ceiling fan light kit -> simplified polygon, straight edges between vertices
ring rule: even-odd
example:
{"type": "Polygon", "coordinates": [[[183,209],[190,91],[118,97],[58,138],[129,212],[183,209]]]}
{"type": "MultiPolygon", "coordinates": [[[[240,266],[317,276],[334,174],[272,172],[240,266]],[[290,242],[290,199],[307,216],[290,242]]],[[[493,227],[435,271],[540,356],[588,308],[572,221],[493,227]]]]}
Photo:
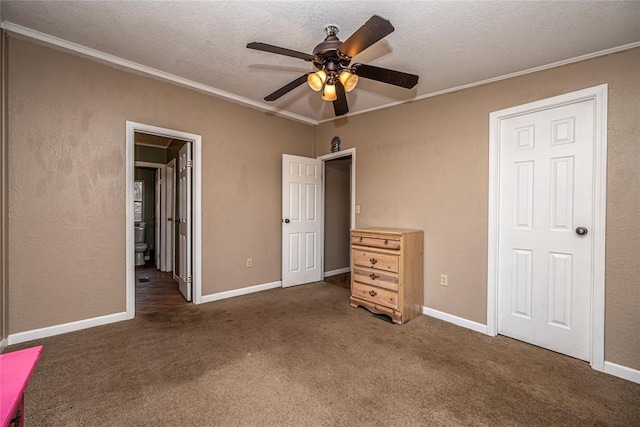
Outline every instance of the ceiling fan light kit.
{"type": "Polygon", "coordinates": [[[353,57],[393,32],[394,28],[389,21],[375,14],[343,43],[336,36],[339,30],[336,25],[326,25],[325,30],[327,35],[324,41],[315,47],[312,55],[280,47],[258,42],[247,43],[247,48],[298,58],[312,63],[319,70],[305,74],[265,97],[265,101],[274,101],[307,81],[313,91],[322,91],[322,100],[333,102],[334,111],[336,116],[344,115],[349,111],[346,97],[346,93],[351,92],[356,86],[360,77],[366,78],[409,89],[413,88],[418,82],[419,76],[402,72],[358,63],[350,65],[353,57]]]}
{"type": "Polygon", "coordinates": [[[327,73],[323,70],[317,71],[319,72],[309,74],[307,78],[308,85],[312,88],[311,89],[317,92],[322,89],[327,78],[327,73]]]}
{"type": "Polygon", "coordinates": [[[340,74],[339,77],[340,82],[342,83],[347,93],[352,91],[356,86],[359,80],[358,76],[350,71],[343,70],[340,74]]]}
{"type": "Polygon", "coordinates": [[[322,95],[322,99],[326,101],[333,101],[337,100],[337,94],[336,87],[335,83],[329,82],[325,84],[324,89],[322,95]]]}

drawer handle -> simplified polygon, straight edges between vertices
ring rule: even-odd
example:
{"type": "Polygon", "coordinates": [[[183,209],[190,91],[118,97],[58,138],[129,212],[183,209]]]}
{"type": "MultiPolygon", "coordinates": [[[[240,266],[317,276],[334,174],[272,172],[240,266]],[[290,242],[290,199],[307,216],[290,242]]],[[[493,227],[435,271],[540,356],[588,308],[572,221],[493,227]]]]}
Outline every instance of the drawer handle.
{"type": "Polygon", "coordinates": [[[384,243],[384,245],[388,245],[388,240],[385,240],[384,243]]]}
{"type": "Polygon", "coordinates": [[[363,240],[363,239],[361,236],[359,239],[359,242],[362,242],[363,240]]]}
{"type": "Polygon", "coordinates": [[[373,280],[375,280],[381,276],[379,276],[377,275],[373,273],[372,273],[368,276],[373,280]]]}
{"type": "Polygon", "coordinates": [[[378,293],[374,290],[370,290],[369,293],[370,296],[375,297],[377,294],[378,293]]]}
{"type": "Polygon", "coordinates": [[[371,264],[374,265],[378,262],[375,258],[371,258],[370,261],[371,264]]]}

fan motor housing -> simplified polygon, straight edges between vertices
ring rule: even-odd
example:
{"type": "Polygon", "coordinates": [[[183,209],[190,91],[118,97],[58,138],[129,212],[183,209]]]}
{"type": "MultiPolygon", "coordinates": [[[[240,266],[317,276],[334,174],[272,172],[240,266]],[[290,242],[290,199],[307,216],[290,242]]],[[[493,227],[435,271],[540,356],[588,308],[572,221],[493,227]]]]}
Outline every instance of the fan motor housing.
{"type": "Polygon", "coordinates": [[[325,68],[325,64],[332,63],[339,64],[338,68],[346,68],[350,62],[350,58],[344,56],[338,53],[338,49],[343,43],[334,35],[331,34],[326,37],[324,41],[316,46],[313,51],[313,55],[319,60],[314,60],[314,65],[319,69],[325,68]]]}

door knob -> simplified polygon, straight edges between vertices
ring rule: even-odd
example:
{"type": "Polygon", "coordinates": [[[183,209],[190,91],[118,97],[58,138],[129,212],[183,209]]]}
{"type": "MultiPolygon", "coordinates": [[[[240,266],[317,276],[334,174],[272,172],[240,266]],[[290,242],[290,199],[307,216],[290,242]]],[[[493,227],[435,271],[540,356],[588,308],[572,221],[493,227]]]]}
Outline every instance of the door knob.
{"type": "Polygon", "coordinates": [[[584,236],[588,234],[588,229],[585,227],[577,227],[575,230],[576,234],[577,234],[580,236],[584,236]]]}
{"type": "Polygon", "coordinates": [[[290,224],[290,220],[289,219],[285,219],[284,222],[288,224],[289,222],[290,224]]]}

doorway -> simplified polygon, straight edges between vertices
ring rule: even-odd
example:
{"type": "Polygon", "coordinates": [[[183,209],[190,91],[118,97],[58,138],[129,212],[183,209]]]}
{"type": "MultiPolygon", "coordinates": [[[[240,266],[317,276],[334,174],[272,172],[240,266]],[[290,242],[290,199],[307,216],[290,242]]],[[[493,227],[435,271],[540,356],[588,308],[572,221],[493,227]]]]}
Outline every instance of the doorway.
{"type": "Polygon", "coordinates": [[[323,276],[325,281],[338,286],[350,289],[350,237],[351,219],[350,215],[351,203],[351,188],[352,160],[351,155],[328,160],[324,162],[324,259],[324,267],[323,276]]]}
{"type": "MultiPolygon", "coordinates": [[[[154,278],[158,283],[158,289],[151,289],[149,285],[146,290],[155,292],[162,296],[162,287],[178,286],[174,277],[174,271],[178,279],[182,276],[188,285],[188,291],[182,300],[188,299],[199,305],[202,297],[201,281],[201,137],[198,135],[127,121],[126,126],[126,203],[127,207],[126,212],[126,304],[127,320],[136,316],[136,286],[140,278],[149,280],[140,283],[149,283],[154,278]],[[156,212],[153,222],[155,238],[152,243],[153,259],[150,250],[147,256],[150,265],[139,265],[140,271],[136,271],[135,232],[136,221],[140,204],[134,199],[136,158],[144,144],[136,144],[138,139],[145,139],[145,135],[147,140],[156,139],[174,141],[175,157],[168,154],[158,163],[154,162],[138,163],[138,166],[157,169],[156,184],[154,189],[156,212]],[[175,215],[176,197],[170,193],[180,192],[180,185],[168,185],[167,171],[172,174],[176,174],[175,167],[172,171],[170,158],[179,158],[181,149],[188,146],[193,157],[185,159],[185,166],[189,171],[189,191],[182,190],[182,195],[189,194],[189,209],[181,210],[177,209],[179,215],[175,215]],[[184,240],[182,247],[185,253],[182,257],[179,250],[172,251],[179,239],[175,238],[177,226],[176,221],[180,224],[188,224],[188,233],[182,233],[184,240]],[[185,268],[176,270],[176,257],[185,268]],[[167,203],[170,196],[174,203],[167,203]]],[[[145,243],[148,247],[152,239],[150,238],[145,243]]],[[[153,297],[151,303],[157,298],[153,297]]]]}
{"type": "Polygon", "coordinates": [[[176,217],[174,210],[176,195],[174,191],[176,180],[172,168],[180,152],[189,142],[161,136],[135,132],[135,170],[134,193],[135,283],[136,314],[150,313],[183,305],[190,301],[190,295],[182,295],[173,259],[178,251],[173,247],[174,221],[176,217]]]}
{"type": "Polygon", "coordinates": [[[606,153],[606,108],[607,86],[604,85],[492,113],[490,117],[490,181],[488,306],[487,331],[489,335],[502,334],[590,362],[594,369],[602,370],[604,363],[604,288],[606,153]]]}
{"type": "Polygon", "coordinates": [[[283,154],[282,175],[282,286],[287,287],[320,281],[324,279],[325,265],[324,249],[325,245],[325,180],[326,176],[325,163],[334,159],[350,158],[350,199],[348,213],[350,227],[355,228],[356,148],[350,148],[342,151],[321,156],[316,159],[283,154]]]}

